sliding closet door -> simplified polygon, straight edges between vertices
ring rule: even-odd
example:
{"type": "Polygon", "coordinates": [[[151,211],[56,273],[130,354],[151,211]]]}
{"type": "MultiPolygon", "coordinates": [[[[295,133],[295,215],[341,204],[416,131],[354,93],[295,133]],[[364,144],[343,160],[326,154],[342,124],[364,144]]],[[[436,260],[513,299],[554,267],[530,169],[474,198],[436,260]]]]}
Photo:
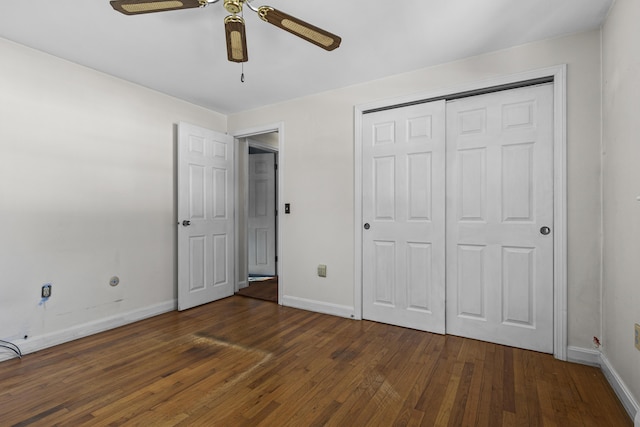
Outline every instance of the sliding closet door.
{"type": "Polygon", "coordinates": [[[553,353],[553,87],[549,84],[499,92],[447,102],[447,302],[446,333],[528,349],[553,353]]]}
{"type": "Polygon", "coordinates": [[[367,114],[363,118],[363,190],[363,222],[358,225],[363,227],[363,318],[433,332],[444,333],[445,305],[445,101],[429,103],[367,114]]]}

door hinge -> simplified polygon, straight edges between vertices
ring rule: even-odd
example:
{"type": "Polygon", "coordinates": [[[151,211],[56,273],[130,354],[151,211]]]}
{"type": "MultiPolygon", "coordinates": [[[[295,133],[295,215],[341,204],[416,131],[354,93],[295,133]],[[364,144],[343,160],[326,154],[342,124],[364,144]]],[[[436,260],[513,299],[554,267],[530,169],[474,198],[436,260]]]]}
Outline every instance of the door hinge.
{"type": "Polygon", "coordinates": [[[275,256],[275,262],[278,262],[278,256],[275,256]]]}

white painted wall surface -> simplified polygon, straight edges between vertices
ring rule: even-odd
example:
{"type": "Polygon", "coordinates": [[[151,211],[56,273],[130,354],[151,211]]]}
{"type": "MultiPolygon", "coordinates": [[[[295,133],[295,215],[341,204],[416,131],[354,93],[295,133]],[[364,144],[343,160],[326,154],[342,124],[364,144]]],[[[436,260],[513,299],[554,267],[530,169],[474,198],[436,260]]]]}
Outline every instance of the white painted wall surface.
{"type": "Polygon", "coordinates": [[[633,0],[617,0],[603,28],[603,170],[604,231],[603,318],[603,352],[635,398],[636,403],[640,401],[640,352],[634,346],[634,323],[640,323],[640,203],[637,199],[640,194],[640,127],[639,123],[640,103],[640,29],[640,2],[633,0]]]}
{"type": "Polygon", "coordinates": [[[163,310],[174,309],[176,294],[176,263],[175,158],[174,127],[180,120],[224,132],[226,128],[226,117],[216,113],[4,40],[0,39],[0,238],[0,339],[16,341],[28,349],[30,341],[49,336],[78,334],[78,327],[111,320],[110,324],[163,310]],[[40,287],[45,281],[53,284],[52,298],[40,306],[40,287]],[[120,286],[110,287],[107,282],[112,275],[120,276],[120,286]]]}
{"type": "Polygon", "coordinates": [[[284,263],[285,296],[322,305],[350,308],[354,303],[353,217],[354,209],[354,106],[374,101],[442,89],[484,79],[567,63],[568,67],[568,257],[568,329],[569,345],[591,349],[592,336],[600,334],[600,247],[601,212],[600,193],[600,83],[600,30],[530,44],[316,95],[230,116],[228,120],[230,132],[266,123],[284,121],[286,128],[287,159],[281,165],[284,169],[284,181],[280,204],[291,203],[291,215],[285,215],[282,244],[284,263]],[[327,278],[316,277],[317,264],[327,264],[327,278]]]}
{"type": "Polygon", "coordinates": [[[291,203],[292,215],[285,215],[283,233],[285,295],[313,307],[326,305],[343,312],[353,306],[354,284],[353,106],[369,102],[436,90],[507,74],[568,63],[569,345],[590,348],[592,336],[600,333],[600,83],[600,31],[592,31],[505,50],[291,101],[229,117],[227,128],[224,116],[0,39],[0,94],[0,272],[0,339],[36,337],[175,301],[175,243],[174,124],[181,120],[220,131],[248,129],[267,123],[285,122],[287,153],[280,204],[291,203]],[[40,285],[53,282],[53,299],[39,307],[40,285]],[[327,264],[327,278],[316,277],[317,264],[327,264]],[[115,289],[106,283],[114,273],[123,280],[115,289]]]}

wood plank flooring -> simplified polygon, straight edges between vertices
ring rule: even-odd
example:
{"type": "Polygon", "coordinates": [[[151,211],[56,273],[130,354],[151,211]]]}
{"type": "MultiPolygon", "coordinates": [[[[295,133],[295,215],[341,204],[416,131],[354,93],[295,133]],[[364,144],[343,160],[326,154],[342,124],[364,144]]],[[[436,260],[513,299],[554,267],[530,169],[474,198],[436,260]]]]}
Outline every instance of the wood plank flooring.
{"type": "Polygon", "coordinates": [[[450,336],[442,336],[366,321],[355,321],[283,307],[263,301],[237,296],[179,313],[173,312],[25,356],[0,363],[0,426],[76,426],[81,425],[120,426],[434,426],[629,426],[633,425],[599,369],[555,360],[553,356],[450,336]]]}
{"type": "Polygon", "coordinates": [[[248,286],[239,290],[236,294],[244,296],[268,301],[277,302],[278,300],[278,280],[276,277],[265,280],[250,282],[248,286]]]}

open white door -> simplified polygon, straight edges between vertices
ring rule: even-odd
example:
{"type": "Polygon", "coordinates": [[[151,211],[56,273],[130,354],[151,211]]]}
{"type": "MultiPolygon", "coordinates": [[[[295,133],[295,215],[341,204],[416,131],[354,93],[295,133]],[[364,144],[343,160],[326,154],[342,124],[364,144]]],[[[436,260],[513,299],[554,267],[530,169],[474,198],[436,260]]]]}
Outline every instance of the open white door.
{"type": "Polygon", "coordinates": [[[249,154],[249,189],[248,212],[248,223],[249,275],[276,276],[276,247],[275,238],[276,234],[275,195],[275,153],[266,153],[264,154],[249,154]]]}
{"type": "Polygon", "coordinates": [[[180,121],[178,128],[178,304],[179,311],[229,296],[234,294],[234,179],[233,168],[234,162],[233,137],[189,124],[180,121]]]}
{"type": "Polygon", "coordinates": [[[445,332],[445,101],[437,101],[423,104],[366,114],[363,118],[363,207],[363,274],[363,317],[367,319],[441,334],[445,332]]]}

